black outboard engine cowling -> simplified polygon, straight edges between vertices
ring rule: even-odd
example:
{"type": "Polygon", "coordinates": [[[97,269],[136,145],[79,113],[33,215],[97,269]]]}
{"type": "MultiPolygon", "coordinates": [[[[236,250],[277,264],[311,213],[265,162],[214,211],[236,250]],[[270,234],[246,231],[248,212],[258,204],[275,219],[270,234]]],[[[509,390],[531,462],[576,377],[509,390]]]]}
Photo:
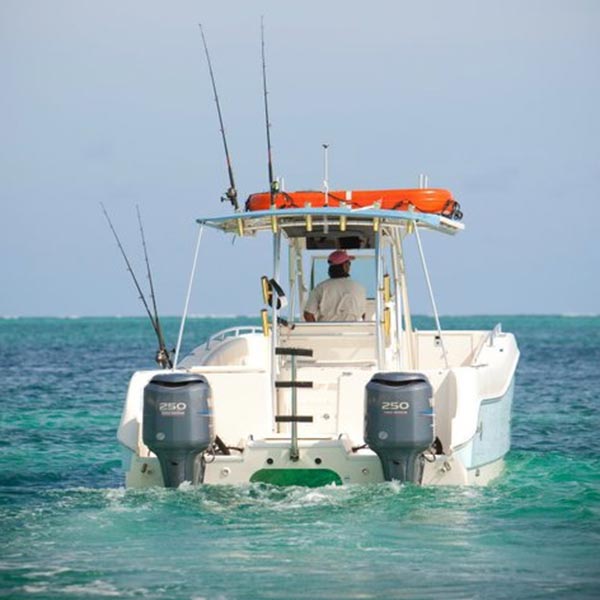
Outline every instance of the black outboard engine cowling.
{"type": "Polygon", "coordinates": [[[184,481],[196,482],[204,480],[203,465],[199,464],[199,473],[194,473],[197,456],[211,446],[214,441],[214,430],[211,399],[211,389],[205,377],[195,374],[169,372],[154,376],[144,389],[143,426],[143,441],[159,459],[165,487],[177,487],[184,481]]]}
{"type": "Polygon", "coordinates": [[[365,440],[369,446],[380,458],[386,481],[395,480],[421,483],[423,466],[420,456],[434,441],[432,398],[432,387],[425,375],[417,373],[386,372],[375,374],[366,386],[365,413],[365,440]]]}

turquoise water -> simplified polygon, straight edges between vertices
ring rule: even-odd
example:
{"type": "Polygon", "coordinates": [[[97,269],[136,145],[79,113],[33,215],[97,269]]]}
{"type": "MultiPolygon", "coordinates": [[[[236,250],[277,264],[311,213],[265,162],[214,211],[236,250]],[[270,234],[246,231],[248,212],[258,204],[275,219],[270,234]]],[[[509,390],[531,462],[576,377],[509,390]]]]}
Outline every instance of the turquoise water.
{"type": "MultiPolygon", "coordinates": [[[[151,329],[144,319],[32,319],[0,320],[1,395],[0,466],[0,598],[145,598],[149,599],[340,598],[600,598],[600,464],[597,441],[600,430],[600,317],[464,317],[443,319],[446,328],[491,328],[499,320],[518,336],[522,357],[517,376],[512,445],[505,474],[488,488],[422,488],[387,483],[368,487],[276,488],[263,485],[176,490],[125,491],[115,435],[128,378],[134,369],[150,367],[155,346],[151,329]]],[[[224,319],[192,319],[187,330],[188,346],[216,331],[241,321],[224,319]]],[[[167,338],[175,339],[178,321],[166,319],[167,338]]]]}

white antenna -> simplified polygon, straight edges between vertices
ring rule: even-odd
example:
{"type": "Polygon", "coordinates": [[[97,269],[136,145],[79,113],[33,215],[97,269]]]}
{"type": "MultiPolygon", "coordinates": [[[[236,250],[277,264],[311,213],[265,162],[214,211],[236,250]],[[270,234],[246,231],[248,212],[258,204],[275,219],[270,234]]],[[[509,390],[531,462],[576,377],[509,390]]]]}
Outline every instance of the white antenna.
{"type": "Polygon", "coordinates": [[[324,151],[324,177],[323,184],[325,196],[325,206],[328,206],[328,194],[329,190],[328,177],[328,152],[329,144],[322,144],[324,151]]]}
{"type": "Polygon", "coordinates": [[[428,176],[425,174],[420,174],[419,179],[419,187],[420,189],[424,189],[428,187],[428,176]]]}

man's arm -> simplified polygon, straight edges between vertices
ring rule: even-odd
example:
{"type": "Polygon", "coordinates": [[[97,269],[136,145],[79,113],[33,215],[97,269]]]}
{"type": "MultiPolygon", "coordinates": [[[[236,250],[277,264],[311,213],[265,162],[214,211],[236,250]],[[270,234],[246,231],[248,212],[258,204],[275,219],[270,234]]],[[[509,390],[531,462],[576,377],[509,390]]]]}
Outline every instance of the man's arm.
{"type": "Polygon", "coordinates": [[[310,293],[307,301],[305,305],[303,314],[305,321],[310,322],[316,322],[316,315],[319,309],[320,299],[320,287],[318,286],[310,292],[310,293]]]}

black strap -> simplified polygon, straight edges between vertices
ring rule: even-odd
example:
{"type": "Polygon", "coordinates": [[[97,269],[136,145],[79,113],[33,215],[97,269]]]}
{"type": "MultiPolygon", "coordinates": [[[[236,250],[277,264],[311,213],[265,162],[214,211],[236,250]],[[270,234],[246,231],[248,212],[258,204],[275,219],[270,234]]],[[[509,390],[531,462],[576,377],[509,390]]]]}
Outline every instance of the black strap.
{"type": "Polygon", "coordinates": [[[313,388],[313,382],[311,381],[275,381],[275,388],[313,388]]]}
{"type": "Polygon", "coordinates": [[[298,422],[313,423],[313,416],[303,416],[283,415],[275,416],[275,421],[278,423],[289,423],[298,422]]]}
{"type": "Polygon", "coordinates": [[[311,349],[296,348],[290,347],[276,347],[275,352],[276,355],[302,356],[313,357],[313,350],[311,349]]]}

